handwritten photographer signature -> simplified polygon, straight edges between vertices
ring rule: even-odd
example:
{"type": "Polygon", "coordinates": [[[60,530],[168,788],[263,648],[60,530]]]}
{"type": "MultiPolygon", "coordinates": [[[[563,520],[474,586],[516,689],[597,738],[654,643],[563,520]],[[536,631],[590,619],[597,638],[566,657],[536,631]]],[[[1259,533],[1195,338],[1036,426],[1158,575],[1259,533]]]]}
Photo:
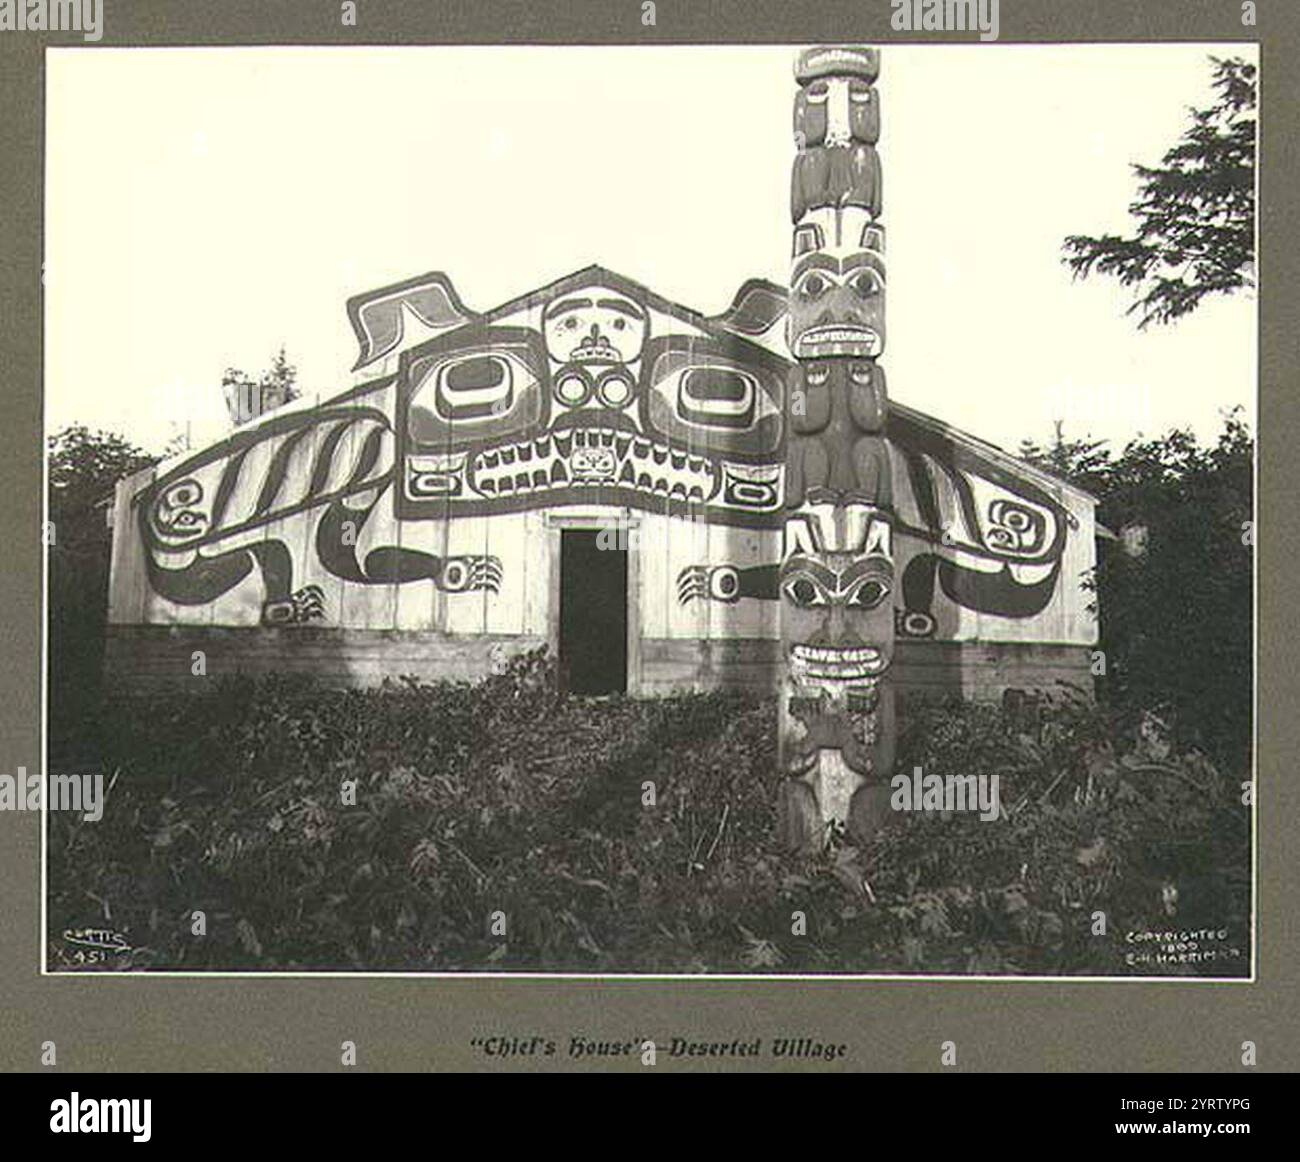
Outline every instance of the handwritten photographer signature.
{"type": "Polygon", "coordinates": [[[124,933],[105,928],[69,928],[62,932],[62,941],[72,949],[60,949],[60,955],[64,963],[76,965],[105,964],[110,962],[110,958],[128,954],[134,949],[124,933]]]}

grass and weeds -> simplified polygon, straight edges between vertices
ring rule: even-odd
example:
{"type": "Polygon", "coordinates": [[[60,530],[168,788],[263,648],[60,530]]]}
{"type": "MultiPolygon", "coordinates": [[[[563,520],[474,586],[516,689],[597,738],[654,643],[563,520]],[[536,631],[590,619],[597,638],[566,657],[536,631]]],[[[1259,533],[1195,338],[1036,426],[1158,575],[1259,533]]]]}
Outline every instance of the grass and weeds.
{"type": "Polygon", "coordinates": [[[101,822],[49,815],[50,967],[72,967],[63,931],[96,926],[121,932],[131,947],[101,967],[167,970],[409,970],[703,973],[875,972],[1248,975],[1250,810],[1241,800],[1246,771],[1221,769],[1203,755],[1151,738],[1070,695],[1012,706],[918,704],[907,708],[898,771],[1000,775],[1003,817],[900,815],[864,848],[837,842],[819,859],[794,858],[774,846],[775,703],[723,692],[650,701],[559,696],[540,653],[477,685],[392,683],[375,690],[337,690],[290,678],[223,682],[198,693],[102,699],[78,726],[80,737],[95,740],[96,768],[110,788],[101,822]],[[1139,934],[1207,929],[1227,935],[1198,941],[1215,959],[1182,963],[1125,962],[1160,950],[1139,934]]]}

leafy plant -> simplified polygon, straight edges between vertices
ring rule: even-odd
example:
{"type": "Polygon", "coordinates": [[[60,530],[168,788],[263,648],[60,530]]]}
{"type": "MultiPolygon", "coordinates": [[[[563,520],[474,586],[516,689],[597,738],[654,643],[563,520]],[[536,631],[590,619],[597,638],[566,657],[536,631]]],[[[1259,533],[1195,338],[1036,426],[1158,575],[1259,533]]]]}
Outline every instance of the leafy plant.
{"type": "Polygon", "coordinates": [[[1140,330],[1153,322],[1167,324],[1195,310],[1206,297],[1254,287],[1256,67],[1241,59],[1212,59],[1217,100],[1209,109],[1192,110],[1192,126],[1164,156],[1162,167],[1132,166],[1140,182],[1137,200],[1128,208],[1139,224],[1133,237],[1072,235],[1065,240],[1065,262],[1078,278],[1096,273],[1112,276],[1139,293],[1129,312],[1138,314],[1140,330]]]}
{"type": "Polygon", "coordinates": [[[791,856],[774,846],[775,708],[770,700],[720,692],[652,701],[588,700],[557,695],[548,659],[537,652],[480,684],[396,682],[374,690],[329,690],[302,678],[230,681],[166,700],[112,695],[86,723],[113,786],[100,823],[52,812],[49,849],[51,964],[62,967],[59,933],[78,926],[109,926],[126,934],[133,950],[108,967],[207,969],[529,970],[695,972],[1124,972],[1122,932],[1175,922],[1165,911],[1165,884],[1179,884],[1181,914],[1228,926],[1240,945],[1249,926],[1249,816],[1232,777],[1198,755],[1175,752],[1121,728],[1103,711],[1070,697],[1008,706],[909,704],[898,769],[1001,776],[1005,818],[988,824],[970,816],[901,815],[861,848],[841,841],[816,859],[791,856]],[[1090,934],[1095,910],[1110,916],[1112,936],[1090,934]],[[204,912],[206,935],[192,934],[194,911],[204,912]],[[505,914],[505,934],[488,930],[493,913],[505,914]]]}
{"type": "Polygon", "coordinates": [[[1174,430],[1158,437],[1134,439],[1116,456],[1099,441],[1064,439],[1059,429],[1052,445],[1022,444],[1021,456],[1089,490],[1098,499],[1097,521],[1113,531],[1137,523],[1147,530],[1147,549],[1132,557],[1113,541],[1102,545],[1091,584],[1098,611],[1106,671],[1098,680],[1098,694],[1133,721],[1152,710],[1185,740],[1239,765],[1248,753],[1253,722],[1253,488],[1254,442],[1238,411],[1230,411],[1214,444],[1202,446],[1190,432],[1174,430]]]}

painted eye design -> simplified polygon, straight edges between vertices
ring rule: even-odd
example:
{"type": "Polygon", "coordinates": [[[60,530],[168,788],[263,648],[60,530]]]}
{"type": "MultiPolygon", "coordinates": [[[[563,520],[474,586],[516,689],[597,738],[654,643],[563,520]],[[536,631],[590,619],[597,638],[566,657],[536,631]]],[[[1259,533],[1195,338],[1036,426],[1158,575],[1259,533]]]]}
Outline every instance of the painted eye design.
{"type": "Polygon", "coordinates": [[[988,547],[1006,552],[1025,553],[1037,551],[1046,543],[1047,522],[1044,516],[1028,507],[1015,501],[996,499],[990,503],[988,511],[989,526],[984,538],[988,547]]]}
{"type": "Polygon", "coordinates": [[[572,368],[564,372],[555,382],[554,393],[557,400],[566,406],[575,407],[583,406],[590,398],[593,390],[593,382],[582,368],[572,368]]]}
{"type": "Polygon", "coordinates": [[[816,272],[811,272],[801,279],[798,288],[799,295],[806,299],[815,299],[820,297],[828,291],[832,285],[829,279],[816,272]]]}
{"type": "Polygon", "coordinates": [[[504,341],[500,343],[427,358],[412,363],[410,376],[413,386],[406,423],[409,436],[416,446],[451,445],[479,440],[488,434],[496,436],[539,422],[544,404],[533,357],[524,343],[504,341]]]}
{"type": "Polygon", "coordinates": [[[850,365],[849,372],[850,379],[855,384],[863,386],[870,386],[873,382],[874,377],[871,363],[854,362],[850,365]]]}
{"type": "Polygon", "coordinates": [[[845,605],[851,608],[863,610],[868,610],[876,608],[889,596],[890,588],[888,584],[876,578],[865,578],[852,588],[845,600],[845,605]]]}
{"type": "Polygon", "coordinates": [[[606,407],[623,408],[632,400],[635,390],[635,384],[630,374],[624,369],[617,369],[602,374],[597,384],[597,390],[601,401],[606,407]]]}
{"type": "Polygon", "coordinates": [[[176,483],[164,491],[155,502],[153,516],[155,528],[164,535],[179,539],[188,539],[205,531],[208,524],[208,515],[196,507],[202,502],[204,495],[203,487],[197,480],[190,478],[176,483]]]}
{"type": "Polygon", "coordinates": [[[806,92],[809,103],[816,104],[825,103],[828,97],[829,91],[829,85],[824,81],[817,81],[808,86],[806,92]]]}
{"type": "MultiPolygon", "coordinates": [[[[644,427],[672,443],[688,446],[695,452],[719,452],[743,458],[769,454],[779,447],[782,430],[781,402],[783,393],[779,370],[773,367],[742,365],[726,355],[693,344],[688,348],[663,350],[653,357],[645,389],[631,395],[640,402],[644,427]]],[[[619,398],[603,399],[607,406],[623,406],[619,398]]]]}
{"type": "Polygon", "coordinates": [[[723,566],[713,570],[709,578],[710,595],[715,599],[727,603],[735,602],[739,595],[739,577],[735,568],[730,566],[723,566]]]}
{"type": "Polygon", "coordinates": [[[435,396],[436,407],[442,417],[450,421],[478,419],[508,411],[513,400],[513,378],[511,365],[503,358],[493,353],[468,358],[440,369],[437,378],[435,396]]]}
{"type": "Polygon", "coordinates": [[[758,394],[753,380],[742,372],[727,368],[690,368],[681,377],[678,394],[677,410],[680,417],[690,422],[711,426],[743,428],[750,428],[754,421],[758,394]]]}
{"type": "Polygon", "coordinates": [[[819,364],[809,364],[805,369],[804,374],[806,383],[811,386],[820,386],[826,383],[829,379],[830,369],[819,364]]]}
{"type": "Polygon", "coordinates": [[[168,490],[163,499],[163,505],[172,508],[179,508],[186,507],[196,504],[202,499],[203,493],[201,485],[195,480],[185,480],[168,490]]]}
{"type": "Polygon", "coordinates": [[[808,575],[797,573],[783,581],[782,591],[787,600],[797,607],[806,608],[825,606],[828,602],[827,594],[818,581],[808,575]]]}
{"type": "Polygon", "coordinates": [[[464,561],[453,558],[448,560],[445,564],[441,578],[442,585],[447,592],[458,592],[464,589],[469,579],[469,573],[464,561]]]}
{"type": "Polygon", "coordinates": [[[870,269],[864,269],[856,274],[849,284],[861,298],[869,298],[878,295],[883,289],[883,283],[878,273],[870,269]]]}
{"type": "Polygon", "coordinates": [[[872,90],[870,86],[863,82],[859,81],[853,81],[850,85],[849,93],[851,102],[862,104],[869,103],[872,98],[872,90]]]}

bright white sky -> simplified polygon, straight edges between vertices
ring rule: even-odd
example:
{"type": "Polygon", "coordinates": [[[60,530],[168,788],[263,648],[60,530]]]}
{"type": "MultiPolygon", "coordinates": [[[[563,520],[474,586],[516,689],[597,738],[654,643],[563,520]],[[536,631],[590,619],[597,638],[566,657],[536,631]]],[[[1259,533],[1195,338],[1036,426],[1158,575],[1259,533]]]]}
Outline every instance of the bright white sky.
{"type": "MultiPolygon", "coordinates": [[[[307,392],[329,395],[350,385],[355,346],[343,305],[349,295],[433,269],[446,270],[469,307],[484,310],[595,261],[696,310],[720,312],[747,276],[787,281],[793,52],[790,48],[542,48],[50,50],[48,58],[46,404],[50,430],[77,421],[118,431],[152,449],[189,424],[195,447],[227,426],[219,379],[229,364],[257,374],[283,342],[307,392]]],[[[1175,326],[1136,332],[1126,292],[1108,280],[1073,283],[1058,254],[1067,233],[1128,232],[1133,161],[1156,163],[1186,125],[1186,106],[1210,101],[1208,55],[1255,54],[1254,46],[1013,46],[885,47],[881,83],[889,281],[885,362],[892,397],[1013,450],[1026,435],[1045,441],[1058,418],[1071,435],[1126,439],[1183,425],[1212,438],[1223,407],[1241,403],[1254,424],[1256,305],[1252,297],[1215,301],[1175,326]]]]}

